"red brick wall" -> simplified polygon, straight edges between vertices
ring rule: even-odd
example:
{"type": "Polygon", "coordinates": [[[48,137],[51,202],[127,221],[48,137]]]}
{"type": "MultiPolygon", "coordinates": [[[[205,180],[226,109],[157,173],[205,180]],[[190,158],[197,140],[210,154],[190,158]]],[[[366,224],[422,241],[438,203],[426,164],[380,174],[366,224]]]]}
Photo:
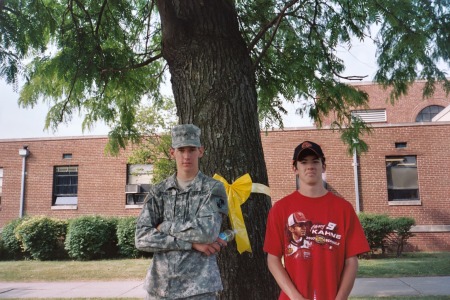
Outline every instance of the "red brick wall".
{"type": "Polygon", "coordinates": [[[443,233],[430,232],[432,233],[418,233],[414,236],[408,240],[408,245],[405,251],[430,251],[428,252],[437,251],[449,251],[450,247],[450,236],[449,232],[443,233]]]}
{"type": "MultiPolygon", "coordinates": [[[[359,157],[360,197],[360,203],[361,211],[380,214],[387,214],[392,217],[408,216],[414,218],[417,225],[450,225],[450,186],[447,181],[450,176],[450,149],[447,145],[450,140],[450,123],[428,123],[424,125],[407,126],[395,125],[374,127],[372,134],[363,138],[369,144],[370,150],[359,157]],[[419,181],[420,205],[395,206],[389,205],[387,197],[387,185],[385,161],[385,157],[393,155],[417,155],[417,160],[419,181]],[[395,142],[407,142],[407,147],[403,149],[395,149],[395,142]]],[[[276,201],[295,190],[295,179],[292,169],[292,157],[294,148],[301,142],[305,140],[311,140],[321,145],[326,156],[326,179],[331,190],[345,198],[355,206],[355,189],[354,180],[353,157],[348,154],[346,146],[341,142],[339,133],[328,129],[317,130],[309,129],[300,129],[290,130],[285,131],[275,130],[262,135],[263,147],[268,171],[269,183],[271,190],[272,200],[276,201]]],[[[417,243],[416,248],[422,250],[450,250],[450,232],[443,233],[418,233],[417,237],[413,239],[417,243]]]]}
{"type": "MultiPolygon", "coordinates": [[[[104,156],[105,138],[60,138],[58,139],[39,139],[16,141],[0,141],[0,167],[4,168],[3,193],[0,214],[0,227],[19,216],[22,159],[17,153],[24,145],[28,145],[31,154],[27,159],[26,193],[25,213],[31,215],[45,215],[57,218],[71,218],[76,216],[97,214],[113,216],[138,215],[140,208],[125,208],[126,154],[116,157],[104,156]],[[53,175],[54,166],[79,165],[78,210],[51,210],[53,175]],[[72,153],[72,159],[62,159],[63,153],[72,153]]],[[[450,176],[450,151],[445,142],[450,140],[450,123],[430,123],[425,125],[405,126],[397,125],[375,127],[372,134],[364,138],[370,147],[369,152],[360,156],[360,206],[362,211],[376,213],[385,213],[393,217],[410,216],[416,220],[417,225],[450,225],[450,186],[447,181],[450,176]],[[385,161],[386,155],[417,155],[421,205],[391,206],[387,200],[385,161]],[[407,149],[395,149],[395,142],[407,142],[407,149]]],[[[325,153],[327,166],[326,179],[331,190],[345,198],[355,206],[355,198],[353,159],[340,139],[339,133],[331,130],[297,129],[293,130],[278,130],[261,134],[273,202],[295,190],[295,178],[292,168],[293,149],[303,140],[313,140],[321,145],[325,153]]],[[[418,233],[412,240],[414,250],[450,250],[450,232],[442,233],[418,233]]]]}
{"type": "MultiPolygon", "coordinates": [[[[392,105],[390,102],[389,97],[390,89],[385,90],[380,86],[372,82],[352,83],[356,88],[364,91],[369,94],[370,103],[369,104],[370,109],[386,109],[387,119],[387,123],[395,124],[402,123],[414,123],[419,112],[424,108],[430,105],[438,105],[446,107],[450,104],[450,99],[445,93],[441,87],[437,86],[433,95],[429,98],[423,99],[422,93],[425,83],[421,81],[418,81],[412,86],[410,88],[407,95],[403,96],[392,105]]],[[[331,115],[323,119],[323,127],[329,126],[334,119],[332,113],[331,115]]],[[[366,109],[364,108],[356,108],[359,109],[366,109]]]]}
{"type": "Polygon", "coordinates": [[[127,173],[126,168],[126,159],[124,155],[117,157],[105,156],[104,151],[107,138],[78,138],[66,139],[38,139],[19,141],[0,141],[0,167],[4,169],[3,188],[3,193],[0,214],[0,228],[11,220],[19,217],[21,187],[22,159],[17,152],[26,144],[31,154],[26,160],[27,173],[26,177],[24,213],[28,215],[45,215],[57,218],[70,218],[81,215],[91,215],[98,214],[110,216],[118,216],[135,215],[139,214],[139,209],[125,209],[125,197],[124,193],[127,173]],[[76,210],[51,210],[54,166],[78,165],[78,206],[76,210]],[[72,153],[72,159],[63,159],[64,153],[72,153]]]}

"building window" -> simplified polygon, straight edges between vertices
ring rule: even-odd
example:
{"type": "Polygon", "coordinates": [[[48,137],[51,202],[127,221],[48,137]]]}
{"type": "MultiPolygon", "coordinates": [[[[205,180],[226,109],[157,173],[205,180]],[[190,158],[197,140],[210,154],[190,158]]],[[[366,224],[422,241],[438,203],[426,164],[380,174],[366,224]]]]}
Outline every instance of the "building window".
{"type": "Polygon", "coordinates": [[[442,106],[436,105],[432,105],[426,107],[420,111],[416,118],[416,122],[431,122],[434,116],[435,116],[445,108],[442,106]]]}
{"type": "Polygon", "coordinates": [[[395,148],[399,149],[406,148],[407,146],[407,142],[395,142],[395,148]]]}
{"type": "Polygon", "coordinates": [[[0,168],[0,209],[1,211],[2,195],[3,179],[3,168],[0,168]]]}
{"type": "Polygon", "coordinates": [[[386,158],[386,172],[387,176],[388,198],[389,201],[419,200],[418,176],[417,169],[417,156],[390,156],[386,158]]]}
{"type": "Polygon", "coordinates": [[[53,200],[52,204],[56,206],[61,205],[77,205],[78,201],[77,195],[78,189],[78,166],[59,166],[54,168],[53,196],[53,200]]]}
{"type": "Polygon", "coordinates": [[[147,164],[131,164],[127,166],[127,185],[125,186],[126,204],[131,205],[142,204],[147,196],[150,186],[151,178],[152,180],[153,165],[147,164]]]}

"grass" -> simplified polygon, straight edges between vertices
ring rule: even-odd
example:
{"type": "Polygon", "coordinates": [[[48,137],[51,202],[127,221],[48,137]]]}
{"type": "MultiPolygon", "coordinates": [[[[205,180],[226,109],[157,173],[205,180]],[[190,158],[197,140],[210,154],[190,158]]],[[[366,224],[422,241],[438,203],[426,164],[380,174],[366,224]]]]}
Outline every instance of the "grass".
{"type": "MultiPolygon", "coordinates": [[[[418,300],[446,300],[450,299],[450,296],[416,296],[418,297],[412,296],[407,296],[403,297],[352,297],[349,299],[356,300],[378,300],[382,299],[397,300],[407,300],[411,299],[418,300]]],[[[137,300],[141,298],[139,298],[88,298],[91,300],[137,300]]],[[[52,298],[52,300],[85,300],[85,298],[52,298]]],[[[28,300],[42,300],[42,298],[25,298],[28,300]]],[[[21,300],[24,298],[7,298],[10,300],[21,300]]]]}
{"type": "Polygon", "coordinates": [[[27,282],[40,281],[89,281],[100,280],[104,281],[121,280],[144,280],[146,272],[150,262],[150,259],[120,259],[116,260],[82,261],[35,261],[31,260],[19,261],[0,261],[0,281],[23,281],[27,282]]]}
{"type": "MultiPolygon", "coordinates": [[[[411,299],[418,300],[446,300],[450,299],[450,296],[406,296],[402,297],[350,297],[351,300],[378,300],[382,299],[397,300],[407,300],[411,299]]],[[[91,300],[137,300],[141,298],[139,298],[88,298],[91,300]]],[[[83,300],[86,298],[52,298],[52,300],[83,300]]],[[[43,298],[25,298],[28,300],[40,300],[43,298]]],[[[24,298],[22,298],[7,298],[10,300],[20,300],[24,298]]]]}
{"type": "MultiPolygon", "coordinates": [[[[113,280],[143,280],[151,259],[143,259],[125,259],[90,261],[35,261],[31,260],[23,261],[0,261],[0,281],[80,281],[100,280],[104,281],[113,280]]],[[[442,252],[438,253],[407,253],[400,258],[383,258],[359,259],[359,266],[358,277],[388,277],[425,276],[450,276],[450,252],[442,252]]]]}
{"type": "Polygon", "coordinates": [[[359,266],[358,277],[364,277],[368,278],[373,277],[382,277],[389,278],[393,277],[424,276],[450,276],[450,252],[440,252],[438,253],[405,253],[401,258],[383,258],[361,259],[359,261],[359,266]]]}
{"type": "Polygon", "coordinates": [[[407,300],[411,299],[418,300],[446,300],[450,299],[450,296],[401,296],[403,297],[398,296],[396,297],[390,296],[388,297],[350,297],[350,299],[355,300],[378,300],[382,299],[397,300],[407,300]]]}

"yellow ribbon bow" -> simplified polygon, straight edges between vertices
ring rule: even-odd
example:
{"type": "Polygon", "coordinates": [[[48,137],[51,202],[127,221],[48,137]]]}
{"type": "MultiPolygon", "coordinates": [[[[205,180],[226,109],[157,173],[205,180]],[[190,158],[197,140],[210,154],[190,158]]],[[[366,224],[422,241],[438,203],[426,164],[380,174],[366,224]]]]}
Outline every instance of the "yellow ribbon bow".
{"type": "Polygon", "coordinates": [[[241,205],[246,202],[252,192],[266,194],[270,196],[270,191],[268,187],[264,185],[252,182],[250,175],[248,173],[236,179],[231,185],[224,178],[217,174],[214,175],[213,178],[220,181],[224,184],[227,195],[228,201],[229,215],[232,228],[236,231],[236,240],[238,252],[241,254],[246,251],[251,253],[252,251],[241,209],[241,205]]]}

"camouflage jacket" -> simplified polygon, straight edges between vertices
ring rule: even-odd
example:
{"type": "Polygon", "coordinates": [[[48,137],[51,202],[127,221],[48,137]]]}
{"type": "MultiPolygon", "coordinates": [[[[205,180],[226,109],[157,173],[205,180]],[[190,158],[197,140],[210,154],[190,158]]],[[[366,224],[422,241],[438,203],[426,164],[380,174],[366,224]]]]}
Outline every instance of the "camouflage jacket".
{"type": "Polygon", "coordinates": [[[192,248],[192,243],[211,243],[215,241],[220,231],[223,216],[228,210],[226,193],[222,183],[199,172],[195,179],[184,191],[180,191],[176,183],[176,176],[173,175],[152,188],[144,204],[136,225],[135,242],[137,249],[154,253],[152,261],[145,280],[145,287],[150,294],[158,297],[177,298],[183,298],[194,295],[223,290],[219,271],[215,255],[206,256],[192,248]],[[155,228],[160,224],[160,232],[155,228]]]}

